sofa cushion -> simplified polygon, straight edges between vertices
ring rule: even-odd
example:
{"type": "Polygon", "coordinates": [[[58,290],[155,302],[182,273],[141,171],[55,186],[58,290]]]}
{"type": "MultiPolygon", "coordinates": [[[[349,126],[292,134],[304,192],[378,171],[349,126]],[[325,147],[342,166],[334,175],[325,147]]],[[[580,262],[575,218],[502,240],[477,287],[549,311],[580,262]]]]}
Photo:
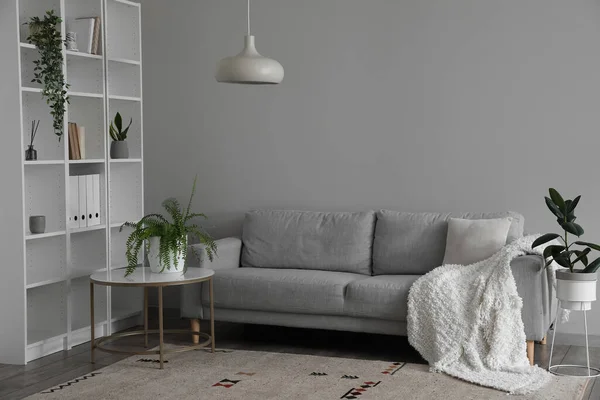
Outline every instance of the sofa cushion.
{"type": "MultiPolygon", "coordinates": [[[[311,314],[336,315],[344,315],[344,295],[347,285],[353,281],[365,279],[364,275],[358,274],[324,271],[287,269],[253,268],[252,267],[221,270],[216,270],[213,278],[214,292],[214,306],[221,308],[311,314]]],[[[208,304],[208,290],[202,290],[203,304],[208,304]]]]}
{"type": "Polygon", "coordinates": [[[345,313],[350,316],[373,318],[398,321],[406,321],[407,313],[407,309],[408,293],[411,286],[422,275],[380,275],[361,280],[357,280],[349,283],[346,290],[345,313]]]}
{"type": "Polygon", "coordinates": [[[441,265],[444,257],[448,225],[447,220],[451,217],[467,219],[473,219],[512,218],[507,238],[507,244],[523,235],[524,217],[514,212],[447,214],[435,213],[413,213],[382,210],[377,213],[377,220],[373,248],[373,275],[396,274],[424,274],[441,265]]]}
{"type": "Polygon", "coordinates": [[[490,257],[500,250],[504,246],[506,242],[508,230],[511,224],[511,218],[486,219],[474,220],[454,218],[448,219],[448,228],[444,259],[442,264],[452,264],[467,265],[481,261],[490,257]]]}
{"type": "Polygon", "coordinates": [[[241,263],[242,267],[307,269],[348,272],[371,275],[372,246],[375,217],[374,212],[318,212],[270,210],[268,211],[252,211],[247,213],[244,221],[242,237],[243,245],[241,263]]]}

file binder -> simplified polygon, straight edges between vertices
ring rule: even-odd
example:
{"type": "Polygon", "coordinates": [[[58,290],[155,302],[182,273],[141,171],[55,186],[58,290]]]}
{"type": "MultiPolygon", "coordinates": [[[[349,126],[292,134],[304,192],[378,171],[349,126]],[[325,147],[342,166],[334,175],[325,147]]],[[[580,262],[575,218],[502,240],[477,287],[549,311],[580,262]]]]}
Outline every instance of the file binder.
{"type": "Polygon", "coordinates": [[[68,223],[68,227],[71,229],[75,229],[79,228],[79,183],[78,176],[69,176],[69,181],[70,191],[69,196],[68,223]]]}
{"type": "Polygon", "coordinates": [[[85,198],[86,204],[86,226],[90,227],[94,225],[94,221],[93,214],[95,207],[94,203],[93,182],[93,175],[85,175],[86,183],[86,194],[85,198]]]}
{"type": "Polygon", "coordinates": [[[87,180],[85,174],[78,177],[79,191],[78,189],[79,209],[78,214],[80,219],[79,222],[79,227],[82,228],[87,227],[87,206],[86,202],[87,192],[87,180]]]}
{"type": "Polygon", "coordinates": [[[93,210],[93,217],[95,222],[94,225],[100,224],[102,220],[101,216],[100,203],[100,175],[96,173],[93,177],[93,184],[94,204],[95,206],[93,210]]]}

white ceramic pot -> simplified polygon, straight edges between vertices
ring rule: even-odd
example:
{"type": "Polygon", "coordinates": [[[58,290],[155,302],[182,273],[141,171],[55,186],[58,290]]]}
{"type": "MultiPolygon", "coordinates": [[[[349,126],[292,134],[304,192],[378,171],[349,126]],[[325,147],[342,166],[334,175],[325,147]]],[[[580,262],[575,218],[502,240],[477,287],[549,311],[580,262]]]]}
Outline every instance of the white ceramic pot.
{"type": "Polygon", "coordinates": [[[557,283],[557,297],[561,302],[561,308],[565,309],[582,311],[591,309],[591,303],[596,300],[596,291],[597,273],[572,273],[569,271],[556,271],[557,283]]]}
{"type": "MultiPolygon", "coordinates": [[[[150,242],[150,249],[148,253],[148,259],[150,267],[152,273],[181,273],[184,271],[185,261],[186,261],[185,257],[181,252],[177,256],[177,261],[174,265],[173,260],[173,256],[171,253],[169,256],[170,264],[166,266],[163,266],[159,256],[160,237],[153,237],[149,240],[150,242]]],[[[187,237],[183,239],[187,246],[187,237]]]]}

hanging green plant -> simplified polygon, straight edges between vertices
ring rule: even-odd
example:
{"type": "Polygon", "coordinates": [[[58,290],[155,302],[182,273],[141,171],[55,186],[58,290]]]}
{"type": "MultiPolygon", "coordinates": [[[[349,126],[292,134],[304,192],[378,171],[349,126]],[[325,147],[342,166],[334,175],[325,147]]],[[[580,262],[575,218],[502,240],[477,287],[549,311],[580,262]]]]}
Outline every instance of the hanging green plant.
{"type": "Polygon", "coordinates": [[[63,61],[62,46],[63,42],[59,28],[62,19],[54,14],[54,10],[48,10],[42,19],[39,17],[33,17],[25,24],[29,25],[29,35],[26,40],[36,46],[39,52],[39,59],[34,61],[34,78],[32,82],[43,84],[42,95],[51,109],[50,113],[53,118],[53,126],[54,132],[60,140],[64,131],[64,116],[66,109],[66,104],[70,102],[66,92],[69,86],[65,81],[63,70],[63,61]]]}

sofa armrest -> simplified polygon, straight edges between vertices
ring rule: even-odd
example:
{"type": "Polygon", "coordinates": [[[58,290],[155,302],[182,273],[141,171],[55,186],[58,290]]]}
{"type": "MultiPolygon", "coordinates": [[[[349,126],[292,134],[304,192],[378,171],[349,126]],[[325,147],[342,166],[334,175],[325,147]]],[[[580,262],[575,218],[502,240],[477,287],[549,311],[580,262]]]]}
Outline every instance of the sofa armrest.
{"type": "Polygon", "coordinates": [[[196,267],[212,269],[214,270],[238,268],[240,265],[241,249],[242,243],[239,238],[230,237],[217,240],[215,242],[217,246],[217,252],[212,261],[210,261],[206,252],[206,246],[202,244],[196,244],[189,246],[187,265],[189,267],[196,267]],[[192,248],[196,251],[197,257],[193,253],[192,248]]]}
{"type": "Polygon", "coordinates": [[[523,301],[522,317],[524,325],[527,340],[533,340],[538,341],[544,338],[553,321],[553,310],[552,306],[554,295],[554,290],[549,279],[548,272],[544,266],[544,261],[542,257],[538,255],[526,255],[515,258],[511,263],[511,270],[515,279],[518,292],[523,301]]]}
{"type": "MultiPolygon", "coordinates": [[[[187,267],[198,268],[207,268],[216,271],[226,269],[231,269],[240,267],[241,246],[243,242],[238,238],[232,237],[216,240],[217,248],[217,252],[212,261],[208,258],[204,245],[200,244],[191,245],[188,250],[187,267]],[[194,248],[198,257],[194,256],[191,248],[194,248]]],[[[180,303],[181,317],[195,319],[203,319],[202,291],[206,283],[202,283],[182,286],[180,296],[180,303]]]]}

